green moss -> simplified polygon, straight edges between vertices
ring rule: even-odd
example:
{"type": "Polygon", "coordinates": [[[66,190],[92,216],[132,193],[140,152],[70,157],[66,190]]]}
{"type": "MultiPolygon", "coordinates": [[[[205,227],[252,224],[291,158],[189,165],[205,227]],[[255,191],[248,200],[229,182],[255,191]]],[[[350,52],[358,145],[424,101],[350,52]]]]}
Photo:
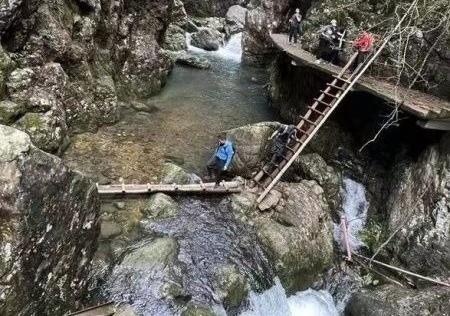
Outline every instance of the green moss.
{"type": "Polygon", "coordinates": [[[362,240],[367,246],[372,253],[376,251],[383,242],[388,238],[387,233],[387,228],[384,224],[379,221],[375,220],[370,220],[364,229],[360,232],[360,236],[362,240]]]}

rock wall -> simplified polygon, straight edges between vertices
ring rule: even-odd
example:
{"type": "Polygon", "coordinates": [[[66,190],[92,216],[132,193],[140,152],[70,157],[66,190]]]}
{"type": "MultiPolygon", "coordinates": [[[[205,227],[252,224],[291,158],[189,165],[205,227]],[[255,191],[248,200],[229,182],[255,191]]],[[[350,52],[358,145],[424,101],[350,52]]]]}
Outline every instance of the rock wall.
{"type": "Polygon", "coordinates": [[[400,264],[417,273],[444,278],[450,276],[450,134],[446,133],[439,144],[431,146],[423,152],[417,161],[403,161],[393,167],[394,172],[390,189],[390,195],[387,201],[388,233],[391,234],[398,231],[395,237],[389,245],[395,261],[399,261],[400,264]]]}
{"type": "Polygon", "coordinates": [[[48,152],[57,153],[63,150],[70,132],[94,131],[99,125],[111,123],[118,119],[118,99],[123,98],[144,98],[156,92],[163,86],[173,63],[160,48],[166,30],[178,7],[178,0],[151,1],[131,0],[127,1],[99,0],[32,0],[28,1],[3,1],[0,8],[0,31],[1,37],[0,60],[0,99],[13,103],[0,103],[0,123],[14,126],[27,132],[37,146],[48,152]]]}
{"type": "Polygon", "coordinates": [[[11,127],[0,125],[0,254],[0,315],[61,315],[66,311],[75,307],[84,294],[87,286],[87,275],[92,257],[96,248],[96,241],[99,229],[97,224],[99,203],[94,184],[81,175],[66,168],[60,159],[34,147],[28,135],[11,127]]]}
{"type": "Polygon", "coordinates": [[[245,5],[249,0],[184,0],[183,2],[187,12],[189,15],[202,17],[217,16],[225,16],[226,12],[230,6],[237,4],[245,5]]]}

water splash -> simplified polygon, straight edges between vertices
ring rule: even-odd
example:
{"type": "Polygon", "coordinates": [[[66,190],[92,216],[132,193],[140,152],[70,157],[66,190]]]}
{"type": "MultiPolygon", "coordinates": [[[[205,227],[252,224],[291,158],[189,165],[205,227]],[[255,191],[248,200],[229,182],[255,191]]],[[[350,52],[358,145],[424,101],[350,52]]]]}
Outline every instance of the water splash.
{"type": "Polygon", "coordinates": [[[259,295],[253,292],[250,293],[250,309],[247,311],[241,314],[241,316],[339,316],[331,296],[327,291],[317,291],[309,289],[298,293],[288,298],[283,287],[277,278],[273,287],[259,295]]]}
{"type": "Polygon", "coordinates": [[[191,44],[192,34],[190,33],[186,33],[186,43],[188,48],[188,52],[192,53],[201,54],[207,56],[215,56],[232,61],[237,63],[241,63],[242,51],[242,33],[235,34],[231,36],[229,40],[225,44],[225,45],[220,47],[218,51],[206,51],[200,48],[196,47],[191,44]]]}
{"type": "MultiPolygon", "coordinates": [[[[349,239],[350,248],[355,251],[365,245],[359,238],[359,234],[366,224],[367,214],[369,204],[366,197],[366,192],[363,185],[351,179],[345,178],[344,181],[344,186],[341,192],[344,198],[343,205],[342,207],[348,223],[349,239]]],[[[334,224],[334,237],[344,251],[345,247],[342,237],[343,235],[339,224],[334,224]]]]}

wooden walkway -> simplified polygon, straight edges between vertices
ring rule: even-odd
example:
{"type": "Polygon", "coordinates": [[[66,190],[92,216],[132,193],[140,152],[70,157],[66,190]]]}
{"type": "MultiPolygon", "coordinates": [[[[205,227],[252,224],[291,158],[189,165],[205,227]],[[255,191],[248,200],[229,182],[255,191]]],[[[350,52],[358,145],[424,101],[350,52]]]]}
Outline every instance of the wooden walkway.
{"type": "Polygon", "coordinates": [[[242,183],[238,182],[221,182],[220,186],[215,187],[215,183],[185,184],[186,185],[174,184],[126,184],[98,185],[97,183],[97,190],[100,195],[138,195],[158,193],[177,194],[223,194],[240,193],[243,189],[242,183]]]}
{"type": "MultiPolygon", "coordinates": [[[[363,76],[354,86],[354,90],[365,91],[378,97],[392,104],[398,103],[402,110],[415,116],[422,120],[441,121],[445,122],[450,121],[450,103],[434,96],[417,91],[395,86],[387,82],[378,80],[369,76],[363,76]]],[[[271,37],[276,47],[285,52],[294,60],[299,63],[318,70],[330,75],[338,75],[342,68],[325,62],[317,63],[316,57],[312,54],[300,48],[289,45],[287,35],[283,34],[271,34],[271,37]]]]}

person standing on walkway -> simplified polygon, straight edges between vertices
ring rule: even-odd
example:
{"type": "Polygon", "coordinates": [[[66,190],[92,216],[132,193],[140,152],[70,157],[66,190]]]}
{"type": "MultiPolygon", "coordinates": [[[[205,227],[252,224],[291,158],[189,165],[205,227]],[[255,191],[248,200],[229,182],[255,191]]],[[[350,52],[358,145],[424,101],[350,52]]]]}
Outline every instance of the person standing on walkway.
{"type": "Polygon", "coordinates": [[[340,33],[337,26],[337,22],[334,18],[330,23],[330,24],[324,27],[321,31],[319,38],[319,45],[317,58],[330,62],[334,64],[338,64],[338,57],[340,47],[339,46],[340,41],[345,34],[340,33]]]}
{"type": "Polygon", "coordinates": [[[214,154],[208,162],[207,164],[208,176],[211,180],[214,172],[216,187],[219,186],[223,176],[223,173],[229,169],[231,163],[235,153],[235,150],[231,141],[227,140],[226,134],[220,134],[218,137],[218,145],[216,149],[214,154]]]}
{"type": "Polygon", "coordinates": [[[295,14],[289,19],[289,27],[290,25],[289,34],[289,43],[294,45],[297,44],[298,36],[300,32],[300,27],[302,19],[302,14],[301,16],[300,11],[297,7],[295,14]]]}

